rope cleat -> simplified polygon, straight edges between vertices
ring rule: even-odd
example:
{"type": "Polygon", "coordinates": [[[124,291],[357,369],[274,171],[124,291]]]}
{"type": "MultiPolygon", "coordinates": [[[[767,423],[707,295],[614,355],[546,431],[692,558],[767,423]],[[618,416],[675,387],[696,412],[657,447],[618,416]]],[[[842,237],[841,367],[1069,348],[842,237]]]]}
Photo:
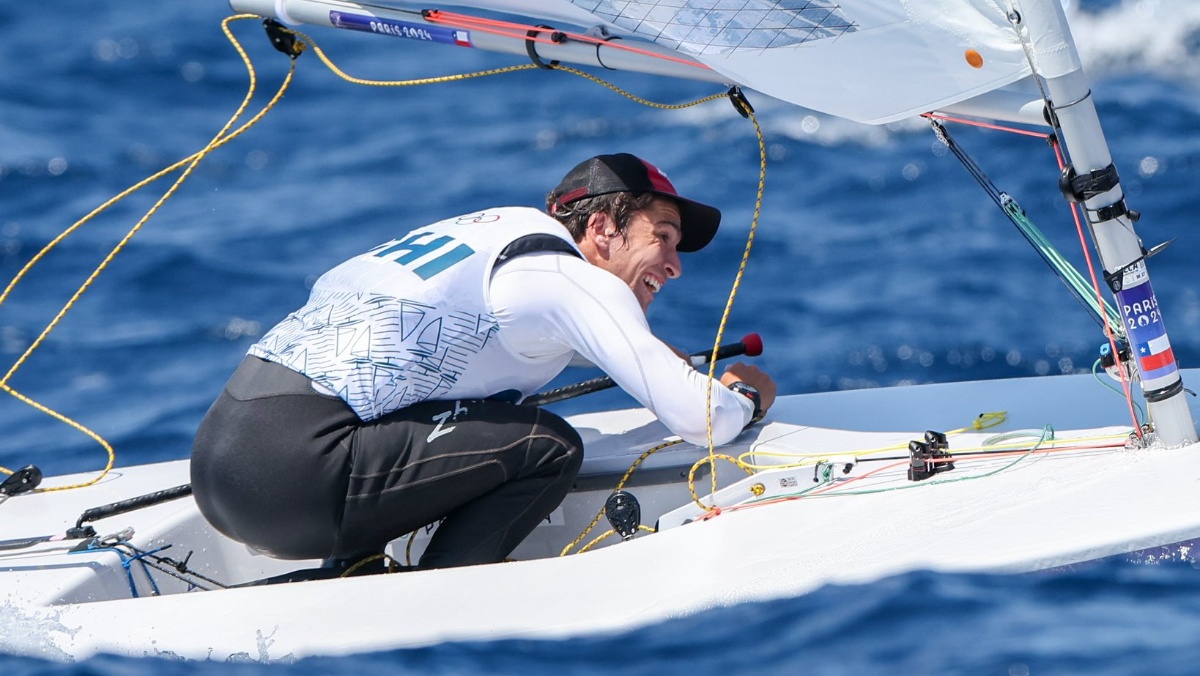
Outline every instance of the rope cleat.
{"type": "Polygon", "coordinates": [[[909,443],[910,463],[907,476],[910,481],[921,481],[934,475],[954,469],[954,463],[948,460],[953,457],[949,452],[948,439],[944,433],[933,431],[927,431],[924,436],[924,441],[913,440],[909,443]]]}

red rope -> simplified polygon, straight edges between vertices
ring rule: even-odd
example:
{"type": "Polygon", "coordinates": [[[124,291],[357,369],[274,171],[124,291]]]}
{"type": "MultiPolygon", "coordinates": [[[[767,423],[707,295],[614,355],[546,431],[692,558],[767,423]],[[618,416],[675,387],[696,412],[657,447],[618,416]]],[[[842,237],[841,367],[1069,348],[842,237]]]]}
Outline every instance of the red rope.
{"type": "Polygon", "coordinates": [[[531,38],[529,34],[532,30],[544,32],[550,30],[562,34],[575,41],[606,46],[616,49],[704,69],[709,69],[706,65],[695,61],[656,52],[621,43],[609,41],[582,34],[517,23],[479,17],[440,10],[427,10],[423,15],[427,21],[508,37],[553,45],[558,43],[551,39],[540,37],[540,32],[531,38]]]}
{"type": "Polygon", "coordinates": [[[1046,138],[1048,135],[1043,132],[1028,130],[1012,127],[1008,127],[965,118],[954,117],[938,113],[926,113],[921,116],[932,119],[944,120],[974,126],[1041,138],[1046,138]]]}
{"type": "MultiPolygon", "coordinates": [[[[1134,430],[1139,439],[1143,439],[1142,431],[1134,407],[1130,386],[1125,374],[1125,370],[1121,364],[1120,354],[1109,322],[1103,322],[1105,334],[1114,358],[1122,388],[1133,423],[1134,430]]],[[[1099,286],[1094,266],[1086,242],[1086,238],[1079,213],[1075,203],[1071,203],[1071,211],[1075,224],[1098,304],[1097,307],[1103,307],[1102,293],[1099,286]]],[[[1066,162],[1056,138],[1052,138],[1050,142],[1056,157],[1060,171],[1065,168],[1066,162]]]]}

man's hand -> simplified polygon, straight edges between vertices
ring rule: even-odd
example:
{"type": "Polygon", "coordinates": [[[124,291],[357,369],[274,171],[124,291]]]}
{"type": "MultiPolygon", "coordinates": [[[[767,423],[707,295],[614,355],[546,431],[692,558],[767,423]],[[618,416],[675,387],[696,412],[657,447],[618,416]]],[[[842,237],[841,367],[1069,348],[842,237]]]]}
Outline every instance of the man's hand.
{"type": "Polygon", "coordinates": [[[776,397],[777,387],[772,378],[757,367],[746,363],[739,362],[729,366],[720,378],[720,382],[727,387],[734,382],[743,382],[755,388],[759,392],[761,403],[761,409],[764,413],[772,406],[776,397]]]}

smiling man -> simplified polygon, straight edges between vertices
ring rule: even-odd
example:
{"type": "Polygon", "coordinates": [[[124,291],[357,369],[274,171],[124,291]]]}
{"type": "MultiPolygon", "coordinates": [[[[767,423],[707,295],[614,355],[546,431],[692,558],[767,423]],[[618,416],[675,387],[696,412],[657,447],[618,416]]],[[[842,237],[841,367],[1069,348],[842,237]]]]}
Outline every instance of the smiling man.
{"type": "MultiPolygon", "coordinates": [[[[721,219],[715,208],[681,197],[661,170],[630,154],[595,156],[573,168],[547,198],[548,214],[522,207],[503,207],[452,218],[411,232],[335,267],[318,280],[306,305],[284,319],[253,346],[198,429],[192,460],[192,487],[202,513],[221,533],[279,558],[322,558],[335,570],[381,552],[389,541],[441,520],[419,564],[423,569],[502,561],[566,496],[583,459],[581,438],[564,419],[546,410],[518,404],[558,375],[577,354],[606,371],[614,381],[688,442],[707,444],[707,377],[650,332],[644,312],[664,286],[683,274],[679,253],[696,251],[712,241],[721,219]]],[[[775,399],[775,383],[755,366],[734,363],[712,391],[712,434],[717,445],[731,440],[775,399]]]]}

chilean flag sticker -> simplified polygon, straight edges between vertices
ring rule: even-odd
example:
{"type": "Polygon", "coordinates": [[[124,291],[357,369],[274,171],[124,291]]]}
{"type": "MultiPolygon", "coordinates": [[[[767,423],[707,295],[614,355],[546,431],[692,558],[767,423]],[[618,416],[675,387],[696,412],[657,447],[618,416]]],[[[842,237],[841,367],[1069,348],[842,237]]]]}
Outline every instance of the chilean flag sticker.
{"type": "Polygon", "coordinates": [[[1137,351],[1139,363],[1143,374],[1170,366],[1174,363],[1174,356],[1167,335],[1163,334],[1143,344],[1137,344],[1137,351]]]}
{"type": "Polygon", "coordinates": [[[1158,303],[1148,278],[1134,287],[1126,287],[1116,293],[1129,342],[1138,358],[1136,363],[1144,381],[1152,381],[1170,377],[1179,370],[1158,307],[1158,303]]]}

